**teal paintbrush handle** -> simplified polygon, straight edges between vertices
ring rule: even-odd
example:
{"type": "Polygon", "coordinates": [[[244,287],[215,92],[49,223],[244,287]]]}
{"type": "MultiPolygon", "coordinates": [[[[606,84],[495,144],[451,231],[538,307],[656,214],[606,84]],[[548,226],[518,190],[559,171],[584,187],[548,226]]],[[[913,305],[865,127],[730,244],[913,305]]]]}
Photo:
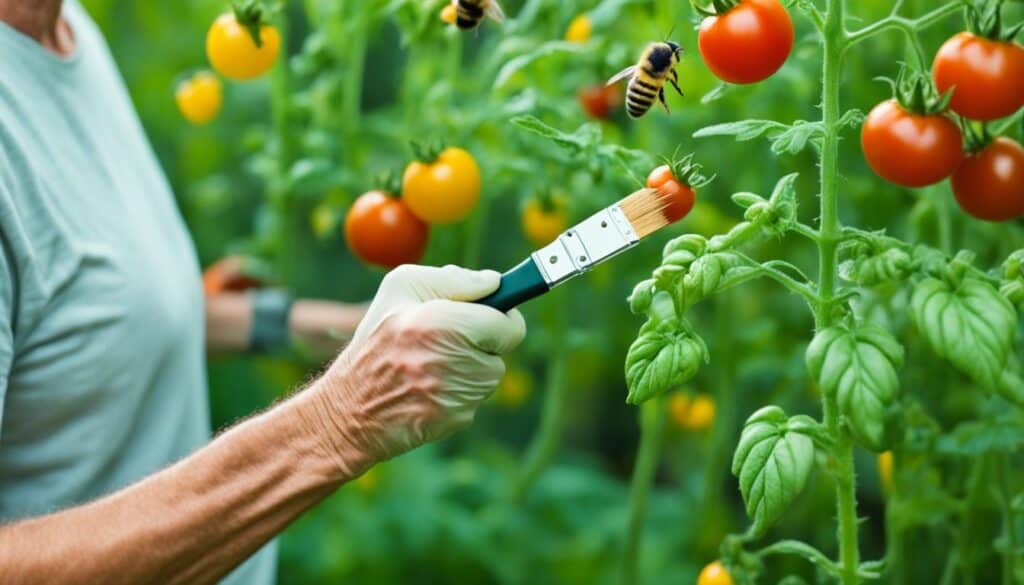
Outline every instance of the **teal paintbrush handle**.
{"type": "Polygon", "coordinates": [[[506,272],[502,275],[499,287],[495,292],[488,296],[475,302],[489,306],[501,311],[506,312],[523,303],[547,292],[549,287],[532,259],[528,257],[525,261],[506,272]]]}

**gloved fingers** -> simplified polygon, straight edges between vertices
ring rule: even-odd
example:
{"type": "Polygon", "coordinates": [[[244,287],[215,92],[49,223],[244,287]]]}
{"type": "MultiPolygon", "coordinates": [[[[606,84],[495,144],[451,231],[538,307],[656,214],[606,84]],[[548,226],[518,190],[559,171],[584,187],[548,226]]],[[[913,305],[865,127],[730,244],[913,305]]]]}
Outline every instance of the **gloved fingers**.
{"type": "Polygon", "coordinates": [[[475,271],[452,265],[448,265],[441,268],[411,265],[405,265],[397,268],[387,275],[381,288],[383,292],[386,288],[389,294],[394,290],[404,291],[411,300],[424,301],[435,299],[445,299],[457,301],[473,301],[484,297],[497,290],[500,283],[500,274],[491,270],[475,271]]]}
{"type": "Polygon", "coordinates": [[[464,340],[473,347],[489,354],[500,355],[510,352],[522,342],[526,333],[525,322],[519,310],[513,310],[507,313],[482,305],[441,300],[436,300],[425,304],[423,308],[426,313],[441,321],[440,326],[464,340]]]}

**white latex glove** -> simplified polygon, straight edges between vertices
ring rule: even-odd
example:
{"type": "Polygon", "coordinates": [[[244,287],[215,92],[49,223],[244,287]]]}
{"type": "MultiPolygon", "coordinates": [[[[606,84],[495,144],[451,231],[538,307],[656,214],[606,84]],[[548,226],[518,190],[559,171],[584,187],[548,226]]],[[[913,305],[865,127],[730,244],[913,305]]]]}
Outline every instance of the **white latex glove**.
{"type": "Polygon", "coordinates": [[[354,335],[352,342],[317,383],[318,410],[312,424],[322,425],[328,448],[336,454],[342,479],[352,479],[377,461],[388,459],[430,441],[441,439],[471,424],[478,406],[492,393],[506,371],[500,355],[515,349],[525,336],[525,322],[516,309],[506,314],[486,306],[465,302],[482,298],[497,289],[501,275],[493,271],[473,271],[453,266],[441,268],[402,266],[388,274],[354,335]]]}

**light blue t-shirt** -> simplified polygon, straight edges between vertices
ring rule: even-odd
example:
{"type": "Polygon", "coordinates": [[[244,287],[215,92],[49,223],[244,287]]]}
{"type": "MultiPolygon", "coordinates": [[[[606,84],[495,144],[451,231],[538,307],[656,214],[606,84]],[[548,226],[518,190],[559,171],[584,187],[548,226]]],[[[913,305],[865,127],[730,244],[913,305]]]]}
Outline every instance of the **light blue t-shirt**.
{"type": "MultiPolygon", "coordinates": [[[[123,83],[100,32],[76,0],[67,0],[63,9],[77,41],[74,56],[62,59],[7,25],[0,23],[0,504],[0,522],[39,515],[92,500],[167,466],[205,444],[210,436],[205,369],[203,298],[196,255],[167,181],[148,142],[123,83]]],[[[275,549],[271,543],[224,582],[257,585],[274,582],[275,549]]]]}

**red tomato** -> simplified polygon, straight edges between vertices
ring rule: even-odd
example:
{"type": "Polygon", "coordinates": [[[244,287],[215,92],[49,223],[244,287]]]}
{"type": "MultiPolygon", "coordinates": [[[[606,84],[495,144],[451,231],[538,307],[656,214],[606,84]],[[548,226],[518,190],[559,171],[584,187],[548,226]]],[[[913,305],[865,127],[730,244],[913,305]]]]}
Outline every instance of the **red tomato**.
{"type": "Polygon", "coordinates": [[[895,184],[907,187],[921,187],[939,182],[952,174],[963,159],[961,131],[954,121],[943,115],[919,115],[907,111],[895,100],[888,100],[875,107],[866,118],[862,131],[862,149],[869,165],[879,176],[895,184]]]}
{"type": "Polygon", "coordinates": [[[596,119],[604,119],[608,118],[620,101],[620,96],[618,88],[614,86],[595,85],[585,87],[579,91],[578,98],[582,107],[589,117],[596,119]]]}
{"type": "Polygon", "coordinates": [[[371,191],[359,197],[349,210],[345,220],[345,233],[347,242],[353,253],[365,262],[388,268],[418,262],[422,257],[426,248],[430,228],[413,213],[403,201],[382,191],[371,191]]]}
{"type": "Polygon", "coordinates": [[[933,75],[937,89],[941,94],[954,87],[950,108],[957,113],[972,120],[989,121],[1009,116],[1024,106],[1024,47],[1012,41],[1001,42],[980,37],[968,32],[961,32],[945,42],[936,55],[933,67],[933,75]]]}
{"type": "Polygon", "coordinates": [[[263,285],[262,281],[246,273],[243,258],[239,256],[228,256],[216,262],[204,271],[202,280],[203,280],[204,295],[210,297],[225,292],[237,292],[259,287],[263,285]]]}
{"type": "Polygon", "coordinates": [[[690,186],[677,180],[671,168],[667,165],[663,165],[654,169],[649,175],[646,182],[648,188],[658,189],[667,205],[663,213],[670,223],[678,221],[685,217],[693,208],[696,198],[696,191],[690,186]]]}
{"type": "Polygon", "coordinates": [[[953,192],[960,206],[969,214],[979,219],[991,221],[1004,221],[1024,215],[1024,147],[1010,138],[1000,137],[979,152],[969,154],[952,178],[953,192]]]}
{"type": "Polygon", "coordinates": [[[794,40],[794,29],[790,16],[778,0],[742,0],[739,4],[723,14],[706,17],[701,23],[699,33],[699,49],[707,65],[716,76],[726,82],[737,84],[747,84],[759,82],[771,76],[783,65],[790,53],[794,40]]]}

